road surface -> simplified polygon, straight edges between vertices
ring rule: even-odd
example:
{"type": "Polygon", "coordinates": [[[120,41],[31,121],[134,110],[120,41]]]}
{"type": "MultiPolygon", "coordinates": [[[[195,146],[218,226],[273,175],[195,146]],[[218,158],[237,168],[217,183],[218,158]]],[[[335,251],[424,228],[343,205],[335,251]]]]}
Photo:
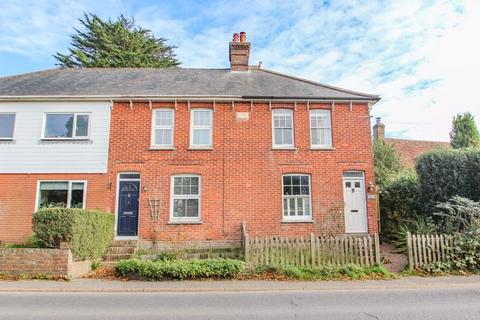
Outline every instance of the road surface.
{"type": "Polygon", "coordinates": [[[435,319],[480,319],[480,288],[416,289],[389,289],[370,290],[292,291],[242,292],[172,292],[168,293],[154,292],[150,293],[132,292],[98,292],[94,293],[82,292],[0,292],[0,319],[30,319],[34,320],[49,319],[65,319],[69,320],[82,319],[130,319],[167,319],[171,320],[182,319],[303,319],[420,319],[424,320],[435,319]]]}

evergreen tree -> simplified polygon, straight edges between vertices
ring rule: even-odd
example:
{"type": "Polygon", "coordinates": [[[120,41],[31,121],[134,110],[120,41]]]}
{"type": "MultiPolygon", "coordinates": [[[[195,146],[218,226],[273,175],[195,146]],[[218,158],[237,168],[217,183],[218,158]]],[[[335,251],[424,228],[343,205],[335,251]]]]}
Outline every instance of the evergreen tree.
{"type": "Polygon", "coordinates": [[[56,53],[54,57],[57,61],[57,65],[61,67],[76,68],[116,68],[129,67],[136,68],[142,67],[165,68],[174,67],[180,64],[174,53],[175,46],[167,45],[167,39],[163,38],[155,38],[151,31],[135,25],[134,18],[129,19],[122,15],[115,21],[110,20],[104,21],[96,15],[90,13],[84,14],[84,18],[79,20],[82,25],[87,30],[81,31],[75,28],[76,34],[71,35],[72,42],[67,54],[56,53]]]}
{"type": "Polygon", "coordinates": [[[383,187],[387,184],[388,181],[402,171],[404,168],[400,161],[397,151],[394,146],[387,144],[383,141],[375,140],[373,145],[374,157],[374,163],[375,181],[378,186],[383,187]]]}
{"type": "Polygon", "coordinates": [[[459,114],[453,118],[452,126],[452,130],[450,133],[450,143],[453,148],[461,148],[476,147],[480,145],[480,137],[479,132],[475,124],[474,118],[471,113],[468,112],[463,114],[459,114]]]}

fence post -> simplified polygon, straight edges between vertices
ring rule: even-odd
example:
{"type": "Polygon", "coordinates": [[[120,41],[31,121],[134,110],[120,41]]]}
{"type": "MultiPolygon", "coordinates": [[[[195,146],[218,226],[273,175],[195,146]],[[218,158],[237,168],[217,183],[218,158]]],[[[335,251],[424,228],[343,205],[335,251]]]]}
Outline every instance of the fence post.
{"type": "Polygon", "coordinates": [[[245,234],[244,237],[244,249],[245,261],[248,265],[250,259],[249,254],[249,238],[248,234],[245,234]]]}
{"type": "Polygon", "coordinates": [[[378,233],[375,233],[374,236],[375,254],[375,261],[378,266],[381,262],[380,251],[380,246],[378,233]]]}
{"type": "Polygon", "coordinates": [[[412,244],[412,240],[411,233],[409,232],[407,232],[407,243],[408,261],[409,269],[412,270],[413,268],[413,259],[412,244]]]}
{"type": "Polygon", "coordinates": [[[315,261],[315,243],[314,245],[315,238],[313,233],[311,233],[310,236],[310,252],[311,262],[310,260],[311,266],[314,266],[315,261]]]}

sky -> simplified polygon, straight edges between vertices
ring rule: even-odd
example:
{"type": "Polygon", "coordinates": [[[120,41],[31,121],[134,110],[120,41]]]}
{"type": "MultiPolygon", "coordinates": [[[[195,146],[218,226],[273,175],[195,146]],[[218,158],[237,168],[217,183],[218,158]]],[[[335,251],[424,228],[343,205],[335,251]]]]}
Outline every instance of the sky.
{"type": "Polygon", "coordinates": [[[135,18],[138,25],[151,30],[155,36],[169,39],[169,43],[177,46],[176,52],[184,67],[207,68],[228,68],[228,44],[234,32],[245,31],[252,46],[249,64],[257,64],[260,60],[265,68],[352,90],[380,95],[383,99],[373,107],[372,118],[381,117],[386,126],[386,135],[395,138],[448,141],[453,115],[470,111],[480,126],[480,102],[476,95],[480,88],[480,0],[463,0],[329,1],[283,1],[279,0],[235,1],[163,1],[145,0],[141,1],[101,0],[0,0],[0,77],[56,67],[52,54],[66,52],[75,27],[79,27],[78,19],[86,12],[92,12],[105,19],[114,19],[121,14],[135,18]]]}

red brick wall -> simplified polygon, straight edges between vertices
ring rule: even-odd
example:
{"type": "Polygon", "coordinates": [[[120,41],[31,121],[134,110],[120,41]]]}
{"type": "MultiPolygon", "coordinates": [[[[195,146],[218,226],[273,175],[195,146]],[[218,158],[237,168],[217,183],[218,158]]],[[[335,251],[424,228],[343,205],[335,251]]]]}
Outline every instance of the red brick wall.
{"type": "Polygon", "coordinates": [[[19,275],[21,274],[30,276],[45,275],[55,277],[65,277],[70,276],[73,262],[71,253],[69,249],[40,249],[20,248],[16,249],[8,248],[0,248],[0,274],[11,275],[19,275]]]}
{"type": "Polygon", "coordinates": [[[106,192],[108,187],[105,174],[0,174],[0,241],[4,242],[13,243],[25,242],[32,233],[32,216],[35,210],[38,180],[87,180],[87,191],[86,208],[93,209],[100,209],[113,212],[109,206],[109,202],[106,198],[106,192]]]}
{"type": "MultiPolygon", "coordinates": [[[[333,142],[334,150],[310,150],[309,115],[306,104],[298,104],[294,114],[296,151],[272,150],[271,112],[268,104],[255,104],[250,111],[250,103],[236,103],[233,111],[231,103],[216,103],[213,124],[213,151],[189,150],[190,116],[186,103],[179,102],[175,114],[174,150],[149,150],[150,145],[152,112],[147,103],[134,103],[131,109],[129,103],[114,103],[111,120],[109,168],[109,182],[115,186],[118,172],[136,171],[141,173],[142,192],[140,198],[140,239],[152,239],[154,226],[159,240],[193,241],[202,240],[239,239],[241,221],[246,221],[248,235],[306,235],[312,232],[326,234],[340,234],[344,232],[342,173],[346,170],[361,170],[365,172],[367,185],[374,181],[371,138],[368,108],[366,104],[354,104],[352,109],[346,104],[336,104],[332,112],[333,142]],[[201,214],[203,223],[194,225],[169,225],[170,183],[172,174],[200,174],[202,178],[201,214]],[[311,175],[312,209],[314,223],[282,223],[282,207],[281,178],[284,173],[306,173],[311,175]],[[160,195],[163,203],[159,223],[152,224],[147,198],[160,195]],[[236,111],[250,112],[248,121],[236,121],[236,111]]],[[[369,232],[377,232],[375,200],[368,200],[368,216],[369,232]]],[[[115,187],[109,190],[110,207],[115,208],[115,187]]],[[[153,103],[153,107],[174,107],[173,103],[153,103]]],[[[212,107],[212,103],[192,103],[191,107],[212,107]]],[[[326,104],[310,104],[310,108],[331,108],[326,104]]],[[[272,104],[273,108],[283,107],[294,108],[293,104],[272,104]]]]}

